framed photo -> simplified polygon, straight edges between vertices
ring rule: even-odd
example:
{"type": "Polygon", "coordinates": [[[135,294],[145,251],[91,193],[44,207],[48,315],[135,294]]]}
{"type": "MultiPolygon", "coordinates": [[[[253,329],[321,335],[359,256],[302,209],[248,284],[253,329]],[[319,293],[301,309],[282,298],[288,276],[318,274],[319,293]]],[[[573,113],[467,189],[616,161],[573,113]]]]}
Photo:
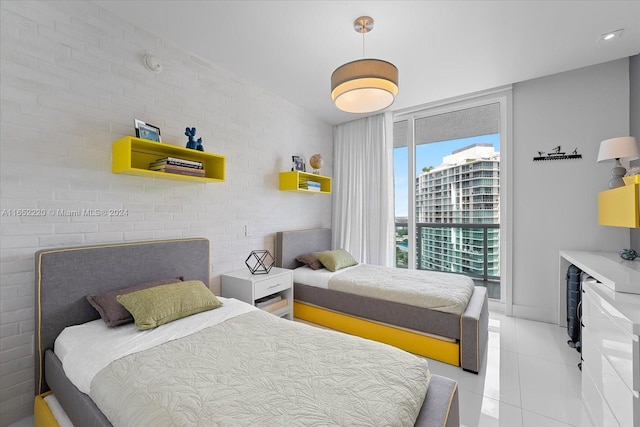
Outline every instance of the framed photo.
{"type": "Polygon", "coordinates": [[[303,158],[299,156],[292,156],[292,171],[301,171],[306,172],[306,170],[305,163],[303,158]]]}
{"type": "Polygon", "coordinates": [[[137,119],[134,119],[135,128],[136,132],[136,137],[157,142],[161,142],[161,137],[160,128],[137,119]]]}

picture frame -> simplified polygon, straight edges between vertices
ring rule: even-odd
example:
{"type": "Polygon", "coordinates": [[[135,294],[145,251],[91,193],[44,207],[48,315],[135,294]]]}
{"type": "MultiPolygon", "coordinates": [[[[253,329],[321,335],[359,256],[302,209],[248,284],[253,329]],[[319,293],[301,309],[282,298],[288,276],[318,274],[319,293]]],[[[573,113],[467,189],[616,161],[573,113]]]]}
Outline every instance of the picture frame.
{"type": "Polygon", "coordinates": [[[161,135],[160,128],[156,126],[150,124],[134,118],[134,124],[136,132],[136,137],[143,139],[152,141],[157,142],[161,142],[161,135]]]}
{"type": "Polygon", "coordinates": [[[299,171],[306,172],[306,168],[305,163],[303,158],[299,156],[292,156],[292,171],[299,171]]]}

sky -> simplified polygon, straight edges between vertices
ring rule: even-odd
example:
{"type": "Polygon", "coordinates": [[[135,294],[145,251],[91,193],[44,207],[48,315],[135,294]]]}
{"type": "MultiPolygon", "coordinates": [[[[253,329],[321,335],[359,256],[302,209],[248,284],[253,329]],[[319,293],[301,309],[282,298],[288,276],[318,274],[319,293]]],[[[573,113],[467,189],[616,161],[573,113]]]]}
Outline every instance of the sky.
{"type": "MultiPolygon", "coordinates": [[[[423,167],[438,166],[442,163],[442,159],[456,150],[477,143],[489,143],[493,145],[496,152],[500,151],[500,134],[493,134],[474,137],[417,145],[416,150],[416,177],[422,173],[423,167]]],[[[407,147],[394,148],[394,167],[395,217],[408,217],[408,151],[407,147]]],[[[411,184],[414,185],[414,179],[411,184]]]]}

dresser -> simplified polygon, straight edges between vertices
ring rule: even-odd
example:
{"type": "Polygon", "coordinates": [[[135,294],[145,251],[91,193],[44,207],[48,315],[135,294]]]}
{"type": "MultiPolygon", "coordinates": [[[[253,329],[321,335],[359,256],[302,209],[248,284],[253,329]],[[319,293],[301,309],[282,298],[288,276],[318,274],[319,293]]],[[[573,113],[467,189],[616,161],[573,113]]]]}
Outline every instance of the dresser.
{"type": "Polygon", "coordinates": [[[241,300],[273,314],[291,320],[293,319],[293,274],[292,270],[274,267],[266,274],[253,274],[247,269],[238,270],[223,274],[221,278],[221,296],[241,300]]]}
{"type": "Polygon", "coordinates": [[[623,261],[615,254],[593,252],[563,251],[560,258],[572,263],[592,277],[584,280],[582,288],[582,399],[592,425],[600,427],[640,427],[640,294],[616,291],[615,288],[635,291],[635,286],[640,286],[640,261],[623,261]]]}

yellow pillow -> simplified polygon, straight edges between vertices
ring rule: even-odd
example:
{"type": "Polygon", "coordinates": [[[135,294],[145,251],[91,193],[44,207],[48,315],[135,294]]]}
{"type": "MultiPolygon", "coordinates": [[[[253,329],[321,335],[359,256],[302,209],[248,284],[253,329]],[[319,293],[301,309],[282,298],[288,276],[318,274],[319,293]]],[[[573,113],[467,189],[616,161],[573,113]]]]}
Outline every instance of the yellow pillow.
{"type": "Polygon", "coordinates": [[[146,330],[198,313],[220,307],[222,304],[208,288],[200,281],[195,280],[162,285],[117,296],[117,301],[125,307],[132,315],[139,330],[146,330]]]}
{"type": "Polygon", "coordinates": [[[352,266],[357,264],[356,260],[353,257],[349,252],[343,249],[339,249],[337,250],[327,251],[316,253],[315,254],[318,259],[324,266],[324,267],[333,272],[346,267],[352,266]]]}

